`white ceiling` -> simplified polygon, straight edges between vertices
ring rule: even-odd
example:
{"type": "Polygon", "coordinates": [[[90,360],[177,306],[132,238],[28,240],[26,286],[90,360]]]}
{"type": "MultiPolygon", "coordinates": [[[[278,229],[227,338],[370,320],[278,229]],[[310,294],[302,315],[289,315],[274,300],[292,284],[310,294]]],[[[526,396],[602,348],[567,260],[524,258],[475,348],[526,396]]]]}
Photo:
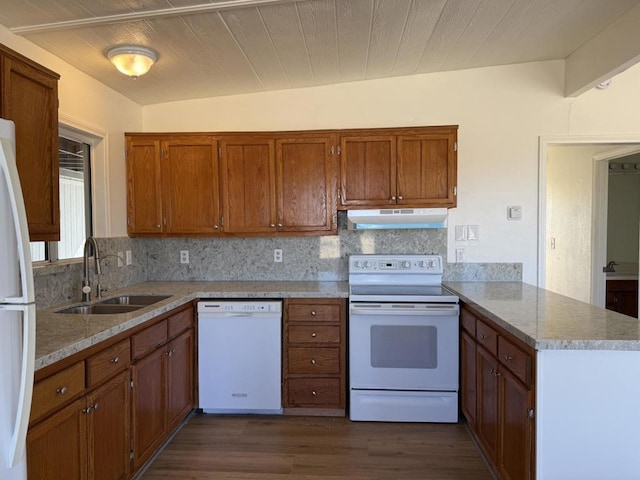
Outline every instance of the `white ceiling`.
{"type": "Polygon", "coordinates": [[[212,0],[3,0],[0,12],[0,23],[142,105],[178,100],[330,84],[369,79],[488,66],[567,58],[578,49],[595,38],[639,4],[638,0],[212,0]],[[110,47],[129,44],[147,45],[159,53],[159,61],[146,76],[133,80],[117,72],[104,55],[110,47]]]}

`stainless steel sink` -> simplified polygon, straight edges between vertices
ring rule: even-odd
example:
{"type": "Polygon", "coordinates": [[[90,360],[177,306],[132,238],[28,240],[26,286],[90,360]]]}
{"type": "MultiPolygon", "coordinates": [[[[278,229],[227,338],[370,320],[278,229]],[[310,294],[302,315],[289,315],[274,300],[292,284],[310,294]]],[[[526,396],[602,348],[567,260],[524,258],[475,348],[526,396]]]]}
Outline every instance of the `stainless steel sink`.
{"type": "Polygon", "coordinates": [[[62,310],[56,311],[56,313],[69,314],[81,314],[85,315],[92,314],[115,314],[131,312],[145,307],[144,306],[138,305],[127,305],[105,304],[94,304],[90,305],[76,305],[62,310]]]}
{"type": "Polygon", "coordinates": [[[107,299],[100,302],[97,304],[106,305],[122,305],[145,306],[151,305],[170,297],[170,295],[148,295],[133,294],[129,295],[123,295],[107,299]]]}

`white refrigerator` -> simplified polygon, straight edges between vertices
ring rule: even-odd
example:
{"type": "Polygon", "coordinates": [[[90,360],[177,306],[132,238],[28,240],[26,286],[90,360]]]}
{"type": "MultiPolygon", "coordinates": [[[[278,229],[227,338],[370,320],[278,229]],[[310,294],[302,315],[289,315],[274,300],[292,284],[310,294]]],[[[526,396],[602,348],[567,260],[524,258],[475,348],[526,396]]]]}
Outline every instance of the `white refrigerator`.
{"type": "Polygon", "coordinates": [[[28,231],[24,203],[15,160],[15,128],[14,123],[0,118],[0,480],[23,480],[27,478],[26,455],[26,436],[32,400],[35,353],[35,301],[28,231]]]}

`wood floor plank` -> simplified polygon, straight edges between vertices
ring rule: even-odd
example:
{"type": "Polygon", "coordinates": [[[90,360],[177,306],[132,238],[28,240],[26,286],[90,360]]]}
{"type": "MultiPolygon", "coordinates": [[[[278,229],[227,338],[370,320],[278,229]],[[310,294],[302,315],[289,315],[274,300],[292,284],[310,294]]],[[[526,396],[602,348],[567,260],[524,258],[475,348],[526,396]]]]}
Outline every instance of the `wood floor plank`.
{"type": "Polygon", "coordinates": [[[213,479],[246,480],[492,480],[491,476],[463,425],[362,422],[352,422],[345,418],[318,417],[201,415],[194,417],[174,438],[143,476],[141,480],[208,480],[213,479]]]}

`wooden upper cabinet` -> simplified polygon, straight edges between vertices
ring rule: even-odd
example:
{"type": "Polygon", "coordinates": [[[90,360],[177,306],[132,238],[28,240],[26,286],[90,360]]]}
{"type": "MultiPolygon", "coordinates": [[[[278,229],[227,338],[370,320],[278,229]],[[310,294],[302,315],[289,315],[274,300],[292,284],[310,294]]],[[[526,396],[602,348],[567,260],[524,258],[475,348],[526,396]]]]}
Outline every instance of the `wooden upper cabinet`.
{"type": "Polygon", "coordinates": [[[0,117],[14,121],[16,130],[16,147],[17,167],[21,183],[25,204],[31,241],[58,241],[60,237],[59,206],[58,115],[58,75],[11,51],[0,45],[0,62],[2,66],[2,75],[0,79],[0,117]]]}
{"type": "Polygon", "coordinates": [[[162,232],[162,193],[160,161],[160,140],[152,137],[127,137],[127,183],[128,193],[127,200],[128,216],[127,221],[129,234],[157,234],[162,232]]]}
{"type": "Polygon", "coordinates": [[[334,162],[335,138],[328,136],[326,137],[309,137],[280,139],[276,140],[276,182],[277,204],[277,230],[283,232],[337,232],[336,201],[336,169],[334,162]]]}
{"type": "Polygon", "coordinates": [[[164,141],[162,146],[161,172],[163,188],[163,206],[165,231],[170,234],[214,234],[220,231],[219,223],[220,218],[218,182],[218,162],[216,141],[210,136],[178,137],[164,141]]]}
{"type": "Polygon", "coordinates": [[[275,143],[273,139],[245,136],[223,137],[220,140],[221,166],[221,186],[223,207],[224,229],[225,233],[263,233],[276,232],[275,160],[275,143]]]}
{"type": "Polygon", "coordinates": [[[340,141],[341,155],[341,206],[379,206],[396,205],[396,152],[395,137],[391,135],[380,135],[378,136],[342,136],[340,141]]]}
{"type": "Polygon", "coordinates": [[[392,206],[421,207],[456,207],[457,157],[457,127],[430,127],[370,130],[358,136],[347,134],[341,135],[340,143],[341,153],[341,208],[386,208],[392,206]]]}

